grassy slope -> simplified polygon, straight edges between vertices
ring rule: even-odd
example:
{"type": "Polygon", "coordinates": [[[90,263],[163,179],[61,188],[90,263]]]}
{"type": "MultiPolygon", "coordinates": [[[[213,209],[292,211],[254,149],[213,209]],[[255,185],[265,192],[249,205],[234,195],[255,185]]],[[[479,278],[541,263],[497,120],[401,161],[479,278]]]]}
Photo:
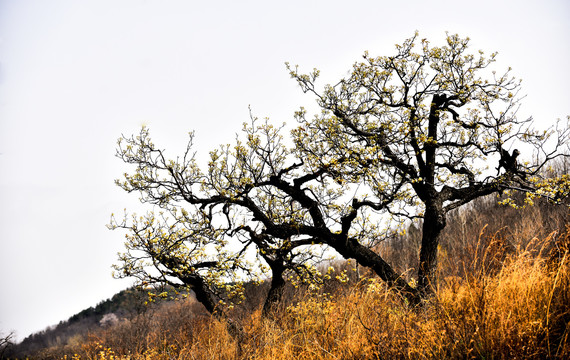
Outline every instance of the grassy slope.
{"type": "MultiPolygon", "coordinates": [[[[259,310],[237,313],[245,333],[240,339],[231,339],[224,325],[202,314],[200,305],[190,300],[168,304],[66,345],[45,350],[39,357],[95,359],[420,359],[495,358],[499,359],[532,358],[570,358],[570,258],[570,228],[566,227],[567,209],[542,206],[520,211],[496,207],[493,200],[481,201],[451,217],[445,240],[440,249],[439,283],[435,285],[435,296],[420,309],[411,309],[376,279],[350,273],[350,283],[331,282],[321,290],[291,292],[288,305],[272,320],[262,319],[259,310]],[[553,232],[557,227],[563,231],[553,232]]],[[[383,253],[402,267],[413,269],[417,250],[417,235],[411,227],[409,234],[384,246],[383,253]]]]}

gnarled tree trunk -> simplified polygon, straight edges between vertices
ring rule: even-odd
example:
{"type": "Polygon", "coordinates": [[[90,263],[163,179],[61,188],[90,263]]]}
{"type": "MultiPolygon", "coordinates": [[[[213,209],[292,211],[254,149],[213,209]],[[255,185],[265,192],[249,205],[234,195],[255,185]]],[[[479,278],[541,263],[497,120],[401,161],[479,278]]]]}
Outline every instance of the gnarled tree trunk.
{"type": "Polygon", "coordinates": [[[393,287],[401,292],[402,294],[410,303],[415,305],[419,303],[421,299],[418,295],[417,290],[410,286],[402,276],[396,273],[393,269],[381,256],[351,237],[342,241],[336,241],[330,243],[337,252],[347,259],[352,258],[356,260],[361,265],[371,268],[383,281],[387,282],[389,286],[393,287]]]}
{"type": "Polygon", "coordinates": [[[211,315],[221,322],[226,324],[226,327],[230,335],[235,338],[239,338],[242,334],[242,329],[235,322],[228,318],[224,312],[218,307],[219,304],[214,293],[212,291],[203,278],[198,275],[191,275],[184,278],[185,284],[190,286],[194,292],[196,297],[196,300],[202,304],[211,315]]]}
{"type": "Polygon", "coordinates": [[[262,314],[263,317],[272,317],[277,309],[282,300],[283,294],[285,287],[286,283],[283,277],[284,267],[275,264],[271,266],[272,272],[272,276],[270,288],[264,303],[262,314]]]}
{"type": "Polygon", "coordinates": [[[418,275],[418,284],[417,288],[421,296],[426,296],[432,293],[433,289],[432,285],[435,285],[437,269],[437,262],[438,248],[442,232],[446,225],[446,215],[441,205],[437,204],[426,205],[424,217],[422,240],[420,253],[418,275]]]}

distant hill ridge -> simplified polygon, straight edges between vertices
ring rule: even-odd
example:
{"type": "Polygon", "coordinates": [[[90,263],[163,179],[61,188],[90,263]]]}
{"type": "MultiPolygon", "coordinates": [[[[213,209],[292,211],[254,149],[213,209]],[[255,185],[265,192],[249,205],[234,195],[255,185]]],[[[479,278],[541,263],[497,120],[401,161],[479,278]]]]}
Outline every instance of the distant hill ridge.
{"type": "Polygon", "coordinates": [[[43,330],[32,334],[27,337],[20,343],[13,346],[12,350],[17,356],[21,355],[33,353],[39,350],[51,347],[64,345],[68,343],[72,337],[85,336],[88,332],[100,327],[102,327],[143,311],[145,307],[144,303],[147,298],[147,292],[132,287],[121,291],[109,298],[100,302],[96,305],[83,310],[76,314],[54,326],[50,326],[43,330]]]}

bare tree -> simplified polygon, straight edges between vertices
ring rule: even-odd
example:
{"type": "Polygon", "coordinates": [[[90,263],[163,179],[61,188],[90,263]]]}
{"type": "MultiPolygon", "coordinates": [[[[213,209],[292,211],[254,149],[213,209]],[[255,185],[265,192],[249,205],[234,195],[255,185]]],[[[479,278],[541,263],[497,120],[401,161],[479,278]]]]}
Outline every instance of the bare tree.
{"type": "Polygon", "coordinates": [[[4,357],[6,354],[8,350],[13,344],[13,339],[15,338],[15,334],[13,331],[6,335],[0,335],[0,359],[4,359],[4,357]]]}
{"type": "Polygon", "coordinates": [[[520,83],[510,75],[510,69],[501,75],[489,68],[495,60],[496,54],[485,57],[482,51],[475,54],[468,52],[469,39],[449,34],[443,47],[432,47],[426,39],[419,40],[417,35],[396,46],[396,55],[375,57],[365,54],[363,62],[355,63],[349,76],[319,92],[315,86],[318,69],[309,74],[300,74],[296,68],[289,67],[291,76],[296,79],[304,91],[315,95],[323,113],[309,120],[303,109],[296,114],[301,124],[295,138],[297,147],[313,167],[321,167],[333,159],[342,159],[345,166],[333,175],[340,180],[350,180],[354,172],[364,174],[359,180],[371,185],[370,200],[392,197],[398,200],[385,204],[385,210],[396,217],[423,218],[423,230],[418,275],[418,288],[423,293],[429,292],[430,284],[435,278],[438,245],[449,212],[479,197],[506,190],[520,190],[529,193],[528,202],[538,195],[554,197],[562,186],[546,186],[540,177],[540,170],[553,159],[568,153],[569,127],[559,122],[545,132],[534,131],[532,118],[522,120],[517,117],[520,101],[520,83]],[[494,162],[498,165],[496,175],[487,170],[487,165],[494,162]],[[522,162],[519,156],[521,152],[529,158],[533,155],[532,162],[522,162]],[[508,151],[515,146],[522,150],[508,151]]]}
{"type": "Polygon", "coordinates": [[[271,272],[271,287],[264,306],[266,316],[280,300],[287,273],[316,274],[314,263],[327,247],[370,268],[383,280],[400,291],[410,302],[417,303],[429,292],[437,264],[437,250],[448,212],[482,196],[512,190],[524,191],[531,196],[546,196],[555,199],[561,188],[568,187],[568,178],[540,179],[540,170],[568,144],[569,129],[559,124],[542,134],[532,130],[532,119],[519,120],[516,115],[520,101],[519,83],[506,73],[499,76],[489,69],[495,57],[468,53],[468,40],[451,35],[443,47],[433,47],[416,36],[399,45],[395,56],[373,58],[366,54],[363,62],[356,63],[350,76],[320,91],[315,88],[318,71],[305,75],[290,67],[291,74],[305,91],[315,95],[323,113],[309,120],[302,108],[296,115],[299,125],[291,133],[292,145],[285,145],[283,129],[251,117],[233,146],[224,146],[211,152],[207,166],[200,168],[192,152],[192,133],[185,154],[172,160],[151,141],[148,129],[143,128],[138,136],[120,138],[117,156],[135,169],[117,184],[127,191],[139,193],[141,201],[158,209],[145,216],[111,222],[111,227],[127,229],[126,252],[120,256],[119,276],[135,276],[142,283],[167,283],[177,287],[192,288],[209,311],[220,317],[225,317],[220,301],[227,298],[227,293],[241,297],[241,280],[262,278],[271,272]],[[424,219],[417,287],[412,286],[385,261],[374,245],[386,237],[387,230],[380,224],[384,214],[397,219],[424,219]],[[534,150],[534,163],[521,162],[521,158],[534,150]],[[499,165],[499,173],[486,169],[489,162],[499,165]],[[412,50],[420,42],[419,54],[412,50]]]}
{"type": "MultiPolygon", "coordinates": [[[[202,173],[191,153],[192,134],[184,157],[167,161],[163,151],[155,147],[146,128],[136,137],[121,137],[117,154],[126,163],[136,165],[134,174],[125,174],[125,180],[116,183],[128,192],[139,191],[141,201],[159,208],[158,213],[153,211],[142,217],[125,215],[122,220],[111,219],[110,228],[127,230],[126,252],[120,255],[120,262],[116,267],[118,277],[136,277],[140,284],[168,284],[175,287],[192,289],[209,312],[221,318],[225,317],[223,304],[227,298],[240,299],[244,280],[260,280],[270,269],[272,274],[271,285],[264,308],[264,314],[269,314],[273,304],[280,301],[287,272],[297,272],[304,276],[317,272],[311,261],[316,256],[311,250],[320,240],[310,236],[304,236],[299,230],[307,215],[303,207],[293,201],[275,185],[273,179],[281,178],[296,169],[297,164],[287,168],[283,165],[290,151],[282,145],[279,130],[266,123],[259,125],[253,117],[252,126],[244,126],[245,146],[240,140],[232,149],[228,146],[212,152],[207,170],[202,173]]],[[[315,179],[319,174],[297,179],[296,187],[315,179]]],[[[339,195],[332,193],[322,195],[325,200],[339,195]]]]}

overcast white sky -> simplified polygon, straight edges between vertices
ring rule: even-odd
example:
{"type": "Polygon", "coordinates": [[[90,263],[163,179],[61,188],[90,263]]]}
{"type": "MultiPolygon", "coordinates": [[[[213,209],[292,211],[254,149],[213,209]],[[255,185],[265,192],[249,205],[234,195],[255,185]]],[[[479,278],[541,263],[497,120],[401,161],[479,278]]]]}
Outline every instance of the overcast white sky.
{"type": "Polygon", "coordinates": [[[122,234],[105,229],[111,213],[136,206],[136,197],[123,194],[112,182],[126,170],[114,156],[116,139],[122,134],[135,134],[143,123],[150,127],[155,143],[170,150],[173,157],[184,148],[188,131],[197,130],[196,149],[204,154],[218,144],[230,142],[248,116],[248,104],[259,117],[268,116],[278,123],[292,120],[292,114],[299,106],[312,104],[313,98],[303,95],[284,67],[285,60],[309,70],[318,66],[325,81],[336,81],[368,49],[373,56],[393,54],[393,45],[413,35],[415,30],[435,44],[441,44],[446,31],[471,37],[474,50],[499,51],[500,64],[513,67],[513,74],[522,79],[527,96],[521,115],[530,115],[543,124],[570,114],[568,87],[570,83],[570,3],[566,0],[509,1],[483,0],[469,2],[436,0],[380,1],[297,1],[55,0],[0,0],[0,332],[16,331],[19,339],[67,318],[128,286],[131,282],[112,279],[110,267],[123,243],[122,234]]]}

